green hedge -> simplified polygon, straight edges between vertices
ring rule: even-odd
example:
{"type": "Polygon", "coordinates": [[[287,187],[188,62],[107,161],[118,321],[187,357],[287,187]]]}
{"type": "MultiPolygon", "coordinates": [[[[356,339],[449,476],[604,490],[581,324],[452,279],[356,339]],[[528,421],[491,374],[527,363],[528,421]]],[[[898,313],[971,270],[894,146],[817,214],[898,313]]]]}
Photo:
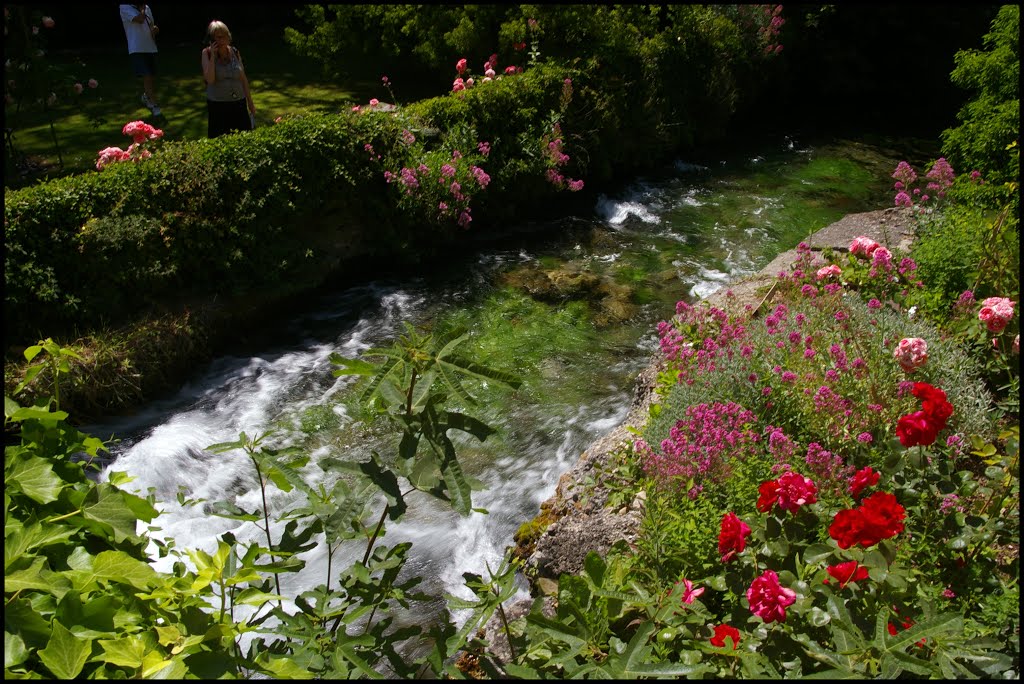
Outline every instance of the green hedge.
{"type": "Polygon", "coordinates": [[[146,161],[113,163],[101,171],[56,180],[5,194],[5,324],[10,342],[30,343],[44,337],[120,323],[181,303],[222,294],[293,291],[343,256],[430,254],[462,232],[455,222],[459,209],[440,214],[438,198],[445,199],[436,176],[412,193],[394,179],[401,170],[427,163],[438,173],[443,162],[454,164],[473,215],[473,229],[505,223],[541,209],[558,189],[545,179],[551,168],[597,187],[621,169],[643,168],[676,152],[679,147],[715,138],[735,106],[735,80],[729,54],[718,55],[714,47],[728,44],[730,23],[710,14],[676,45],[649,40],[642,54],[630,52],[620,73],[597,60],[535,65],[518,74],[387,112],[375,110],[290,118],[252,132],[199,141],[167,143],[146,161]],[[552,162],[545,146],[559,136],[571,161],[560,166],[552,162]],[[492,180],[485,190],[473,182],[472,165],[484,168],[492,180]],[[658,97],[670,86],[656,81],[660,72],[669,83],[686,85],[681,95],[658,97]],[[709,76],[706,83],[681,67],[687,60],[709,76]],[[476,152],[480,140],[492,144],[490,157],[476,152]],[[455,150],[465,157],[449,162],[455,150]],[[388,184],[384,171],[397,174],[388,184]]]}

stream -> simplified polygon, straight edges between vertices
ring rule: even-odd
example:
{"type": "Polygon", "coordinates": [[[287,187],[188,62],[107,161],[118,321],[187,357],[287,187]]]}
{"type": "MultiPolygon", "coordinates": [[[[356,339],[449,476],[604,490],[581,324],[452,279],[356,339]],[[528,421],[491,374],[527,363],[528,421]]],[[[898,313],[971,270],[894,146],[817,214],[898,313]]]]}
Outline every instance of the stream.
{"type": "MultiPolygon", "coordinates": [[[[519,525],[534,517],[559,480],[589,444],[622,422],[629,411],[634,378],[657,350],[656,323],[672,315],[677,300],[702,298],[734,279],[758,271],[778,253],[846,214],[890,206],[890,175],[898,160],[892,151],[846,140],[813,144],[786,138],[753,151],[716,158],[681,160],[657,173],[636,179],[598,198],[591,214],[562,217],[517,235],[516,244],[490,245],[429,272],[390,276],[313,297],[306,308],[285,319],[266,321],[273,338],[264,349],[220,356],[197,371],[176,393],[141,406],[133,413],[82,428],[100,438],[118,437],[100,479],[122,470],[135,479],[125,487],[144,493],[152,487],[161,512],[151,536],[174,540],[177,548],[215,549],[218,537],[229,531],[241,541],[264,538],[254,524],[210,515],[206,505],[179,505],[178,493],[206,503],[225,499],[246,510],[260,509],[261,499],[253,468],[242,451],[212,454],[206,446],[272,430],[268,445],[299,447],[311,456],[302,473],[310,484],[325,477],[317,462],[326,457],[357,461],[395,448],[392,433],[353,418],[352,376],[333,377],[330,354],[355,357],[371,347],[389,346],[407,323],[443,330],[465,327],[472,333],[462,352],[476,361],[519,375],[524,383],[518,390],[467,384],[482,402],[468,411],[499,430],[485,442],[457,441],[465,472],[486,487],[473,493],[473,505],[489,511],[462,518],[441,502],[418,493],[408,496],[409,510],[401,523],[389,523],[384,542],[413,541],[406,573],[423,577],[420,589],[435,598],[408,619],[425,620],[442,609],[446,592],[470,598],[461,574],[496,568],[519,525]],[[531,295],[526,286],[554,271],[587,276],[585,297],[531,295]]],[[[324,543],[302,554],[305,570],[281,576],[283,594],[293,596],[326,581],[327,557],[324,543]]],[[[275,515],[299,505],[299,494],[268,487],[268,505],[275,515]]],[[[334,571],[361,558],[365,543],[352,543],[332,559],[334,571]]],[[[153,544],[154,567],[171,572],[175,557],[157,558],[153,544]]]]}

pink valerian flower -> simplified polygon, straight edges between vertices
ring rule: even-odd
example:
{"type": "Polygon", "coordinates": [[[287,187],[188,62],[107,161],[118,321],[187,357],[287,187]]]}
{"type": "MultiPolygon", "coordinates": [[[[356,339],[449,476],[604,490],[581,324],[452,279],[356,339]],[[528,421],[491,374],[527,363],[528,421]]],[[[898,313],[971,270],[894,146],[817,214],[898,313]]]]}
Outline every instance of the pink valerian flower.
{"type": "Polygon", "coordinates": [[[410,146],[415,143],[416,139],[415,135],[407,129],[402,130],[402,141],[406,146],[410,146]]]}
{"type": "MultiPolygon", "coordinates": [[[[466,71],[467,67],[467,59],[463,58],[457,61],[456,66],[457,73],[461,75],[466,71]]],[[[456,80],[461,80],[460,78],[456,80]]]]}
{"type": "Polygon", "coordinates": [[[944,197],[946,189],[953,184],[955,177],[955,172],[951,166],[944,157],[941,157],[934,162],[931,169],[927,172],[926,177],[932,182],[928,183],[927,188],[938,192],[939,197],[944,197]]]}
{"type": "Polygon", "coordinates": [[[461,212],[458,218],[457,222],[459,226],[465,229],[469,227],[469,225],[472,220],[469,209],[467,208],[461,212]]]}
{"type": "Polygon", "coordinates": [[[584,180],[573,180],[569,179],[567,183],[568,189],[573,192],[579,191],[583,188],[584,184],[584,180]]]}
{"type": "Polygon", "coordinates": [[[440,170],[441,174],[441,178],[439,182],[443,183],[445,182],[445,178],[454,177],[456,170],[451,164],[446,163],[442,165],[440,170]]]}
{"type": "Polygon", "coordinates": [[[876,249],[882,246],[872,239],[865,236],[857,236],[851,243],[849,249],[850,253],[854,255],[862,255],[866,257],[870,257],[876,249]]]}
{"type": "Polygon", "coordinates": [[[818,270],[815,277],[819,280],[825,279],[833,276],[837,277],[841,274],[841,270],[839,266],[835,264],[831,264],[818,270]]]}
{"type": "Polygon", "coordinates": [[[905,161],[900,161],[895,170],[891,176],[899,182],[903,183],[904,187],[909,187],[917,181],[917,174],[909,164],[905,161]]]}
{"type": "Polygon", "coordinates": [[[884,247],[880,246],[871,253],[872,265],[868,275],[875,278],[879,273],[886,274],[893,270],[892,255],[890,251],[884,247]]]}
{"type": "Polygon", "coordinates": [[[893,352],[893,356],[905,372],[912,372],[918,368],[922,367],[928,360],[927,343],[923,338],[903,338],[897,345],[893,352]]]}
{"type": "Polygon", "coordinates": [[[682,581],[684,585],[684,592],[681,600],[683,604],[692,604],[698,597],[704,593],[705,589],[704,587],[694,588],[693,582],[684,578],[682,581]]]}
{"type": "Polygon", "coordinates": [[[457,160],[461,158],[463,156],[459,150],[455,149],[452,152],[452,160],[457,160]]]}
{"type": "Polygon", "coordinates": [[[90,79],[87,83],[88,87],[94,89],[98,87],[98,81],[95,79],[90,79]]]}
{"type": "Polygon", "coordinates": [[[754,579],[746,594],[751,611],[763,619],[765,623],[780,622],[786,621],[786,607],[793,604],[796,600],[796,595],[795,591],[781,586],[777,574],[771,570],[765,570],[762,575],[754,579]]]}
{"type": "Polygon", "coordinates": [[[489,156],[491,149],[490,143],[486,142],[478,142],[478,151],[485,157],[489,156]]]}
{"type": "Polygon", "coordinates": [[[978,314],[978,319],[986,324],[987,328],[990,332],[997,333],[1002,331],[1013,317],[1015,304],[1012,300],[1002,297],[989,297],[982,301],[982,307],[978,314]]]}
{"type": "Polygon", "coordinates": [[[439,203],[438,207],[439,211],[443,213],[447,211],[449,207],[448,206],[445,202],[439,202],[439,203]]]}
{"type": "Polygon", "coordinates": [[[947,587],[942,593],[943,598],[951,599],[956,597],[956,593],[951,589],[947,587]]]}
{"type": "Polygon", "coordinates": [[[84,86],[80,83],[76,82],[73,86],[73,89],[76,94],[81,94],[84,90],[84,86]]]}
{"type": "Polygon", "coordinates": [[[882,304],[877,298],[873,298],[868,301],[867,305],[869,309],[876,310],[882,308],[882,304]]]}
{"type": "Polygon", "coordinates": [[[481,188],[486,188],[490,181],[490,177],[482,168],[475,166],[471,166],[470,170],[474,177],[477,181],[481,188]]]}
{"type": "Polygon", "coordinates": [[[407,192],[411,193],[412,190],[419,187],[419,183],[414,170],[403,166],[400,173],[401,180],[405,186],[407,192]]]}
{"type": "Polygon", "coordinates": [[[911,197],[905,192],[901,191],[896,194],[894,201],[894,206],[912,207],[913,203],[911,197]]]}

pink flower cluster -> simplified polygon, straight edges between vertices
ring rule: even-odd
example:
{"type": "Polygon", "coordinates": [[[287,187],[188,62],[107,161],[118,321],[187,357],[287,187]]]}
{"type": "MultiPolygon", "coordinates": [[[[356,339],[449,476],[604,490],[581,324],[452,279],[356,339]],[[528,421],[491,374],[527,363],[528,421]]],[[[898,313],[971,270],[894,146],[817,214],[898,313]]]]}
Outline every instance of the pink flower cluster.
{"type": "Polygon", "coordinates": [[[556,122],[552,129],[552,138],[545,137],[544,146],[544,152],[550,166],[546,172],[546,180],[559,189],[567,188],[573,192],[581,190],[584,184],[583,180],[574,180],[565,176],[558,169],[570,160],[570,156],[564,153],[560,125],[556,122]]]}
{"type": "Polygon", "coordinates": [[[881,247],[879,243],[866,236],[857,236],[851,243],[849,249],[850,253],[856,256],[861,256],[870,258],[877,249],[881,247]]]}
{"type": "Polygon", "coordinates": [[[733,402],[722,403],[692,405],[686,409],[684,418],[671,429],[669,437],[662,441],[659,452],[655,452],[642,440],[637,441],[636,448],[641,455],[646,472],[663,483],[684,486],[692,480],[693,486],[687,493],[692,499],[699,495],[705,481],[721,482],[730,472],[729,459],[743,459],[761,437],[755,428],[756,418],[752,412],[733,402]]]}
{"type": "Polygon", "coordinates": [[[142,121],[133,121],[127,123],[122,130],[123,135],[132,137],[134,142],[125,150],[115,147],[108,147],[99,151],[96,166],[96,170],[101,170],[113,162],[132,160],[136,161],[152,157],[151,151],[142,146],[147,142],[161,138],[165,135],[162,130],[154,127],[142,121]]]}
{"type": "MultiPolygon", "coordinates": [[[[453,82],[452,92],[460,92],[474,87],[476,81],[469,74],[468,62],[466,58],[460,58],[456,63],[457,76],[453,82]]],[[[495,52],[484,64],[482,83],[498,80],[502,77],[497,74],[498,64],[498,57],[495,52]]],[[[523,68],[511,65],[504,68],[504,75],[512,75],[523,72],[523,68]]]]}
{"type": "Polygon", "coordinates": [[[905,338],[900,340],[893,352],[893,356],[905,372],[912,372],[918,368],[922,367],[928,360],[927,343],[923,338],[905,338]]]}
{"type": "Polygon", "coordinates": [[[833,277],[839,277],[841,274],[841,270],[839,266],[834,264],[829,265],[819,269],[816,274],[816,279],[821,280],[833,277]]]}
{"type": "MultiPolygon", "coordinates": [[[[892,175],[896,180],[893,187],[897,192],[894,202],[896,206],[910,207],[914,206],[915,198],[919,199],[921,203],[927,202],[931,197],[927,194],[922,194],[921,188],[910,188],[918,180],[918,176],[911,166],[905,161],[901,161],[892,175]]],[[[956,173],[945,158],[941,157],[934,162],[925,176],[927,182],[925,189],[934,193],[940,198],[945,198],[946,190],[954,183],[956,173]]],[[[976,177],[972,171],[971,180],[976,179],[980,174],[976,177]]]]}
{"type": "Polygon", "coordinates": [[[1014,314],[1014,302],[1008,298],[1000,297],[990,297],[982,301],[982,306],[978,314],[978,319],[984,323],[989,331],[995,333],[1001,333],[1012,319],[1014,314]]]}

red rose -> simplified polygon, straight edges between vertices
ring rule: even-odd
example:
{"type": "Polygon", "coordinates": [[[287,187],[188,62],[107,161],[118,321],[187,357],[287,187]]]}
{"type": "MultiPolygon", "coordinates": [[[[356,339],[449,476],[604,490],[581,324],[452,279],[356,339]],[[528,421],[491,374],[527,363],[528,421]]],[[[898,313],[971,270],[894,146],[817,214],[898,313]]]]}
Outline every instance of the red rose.
{"type": "Polygon", "coordinates": [[[745,538],[750,535],[751,531],[750,527],[744,523],[733,512],[729,512],[722,517],[719,538],[718,549],[723,563],[731,561],[737,554],[743,551],[746,545],[745,538]]]}
{"type": "Polygon", "coordinates": [[[945,429],[947,419],[953,414],[953,406],[948,400],[944,391],[925,382],[916,382],[912,391],[913,396],[922,401],[922,409],[932,422],[938,425],[937,430],[945,429]]]}
{"type": "Polygon", "coordinates": [[[858,509],[845,509],[837,512],[829,528],[830,537],[836,540],[839,547],[846,550],[858,542],[863,524],[862,517],[858,509]]]}
{"type": "Polygon", "coordinates": [[[865,467],[854,474],[849,480],[850,484],[848,490],[852,496],[859,497],[862,491],[868,487],[876,485],[880,478],[879,473],[875,472],[871,467],[865,467]]]}
{"type": "MultiPolygon", "coordinates": [[[[864,566],[859,565],[856,561],[850,561],[826,567],[828,574],[838,581],[840,589],[845,588],[846,583],[860,581],[868,578],[868,569],[864,566]]],[[[825,583],[830,581],[826,578],[825,583]]]]}
{"type": "Polygon", "coordinates": [[[924,411],[918,411],[901,417],[898,422],[896,432],[901,444],[907,448],[919,445],[929,445],[934,443],[937,433],[941,429],[939,425],[932,421],[924,411]]]}
{"type": "Polygon", "coordinates": [[[768,512],[773,506],[777,499],[777,494],[779,487],[778,480],[764,481],[759,488],[759,496],[756,507],[759,512],[768,512]]]}
{"type": "Polygon", "coordinates": [[[715,632],[714,636],[710,638],[710,643],[714,646],[721,648],[726,647],[725,640],[726,637],[731,637],[734,649],[738,648],[738,644],[740,640],[740,634],[737,628],[722,623],[714,628],[715,632]]]}

